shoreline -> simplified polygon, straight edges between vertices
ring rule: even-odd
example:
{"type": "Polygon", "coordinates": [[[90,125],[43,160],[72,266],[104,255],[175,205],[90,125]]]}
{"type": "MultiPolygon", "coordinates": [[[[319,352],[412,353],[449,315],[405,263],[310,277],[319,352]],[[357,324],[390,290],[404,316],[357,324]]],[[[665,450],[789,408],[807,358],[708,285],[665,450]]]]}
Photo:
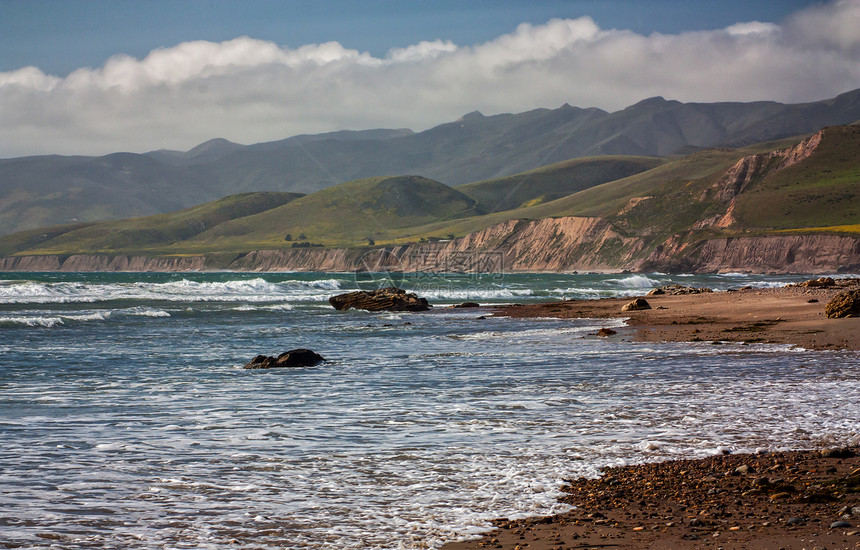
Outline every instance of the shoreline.
{"type": "Polygon", "coordinates": [[[596,548],[636,549],[696,549],[703,548],[787,550],[860,548],[860,446],[814,450],[720,455],[699,459],[679,459],[603,469],[601,478],[569,480],[562,490],[564,494],[559,500],[574,507],[571,511],[554,516],[494,521],[494,531],[478,539],[445,544],[442,550],[477,550],[487,548],[515,550],[554,550],[596,548]]]}
{"type": "Polygon", "coordinates": [[[857,279],[843,286],[819,287],[790,286],[762,289],[742,289],[734,291],[676,295],[658,295],[645,297],[652,309],[622,312],[621,308],[635,298],[606,298],[595,300],[566,300],[539,304],[500,306],[489,307],[494,315],[516,318],[542,317],[580,319],[626,319],[627,325],[635,329],[635,340],[643,342],[719,342],[780,344],[812,350],[860,350],[860,317],[829,319],[824,312],[826,303],[838,293],[860,285],[857,279]]]}
{"type": "MultiPolygon", "coordinates": [[[[445,544],[442,550],[477,550],[487,548],[518,550],[550,550],[596,548],[638,549],[747,548],[773,549],[860,548],[860,446],[848,448],[719,455],[700,459],[676,459],[603,469],[601,478],[567,480],[560,500],[574,508],[563,514],[517,520],[499,519],[493,521],[494,530],[478,539],[445,544]]],[[[492,307],[494,315],[518,318],[625,319],[639,342],[721,342],[781,344],[812,350],[860,350],[860,317],[828,319],[823,308],[833,296],[849,288],[856,288],[860,281],[848,280],[826,288],[795,285],[777,288],[646,296],[652,309],[621,312],[621,308],[634,297],[593,300],[566,300],[541,304],[492,307]]],[[[605,336],[610,339],[626,337],[621,332],[605,336]]]]}

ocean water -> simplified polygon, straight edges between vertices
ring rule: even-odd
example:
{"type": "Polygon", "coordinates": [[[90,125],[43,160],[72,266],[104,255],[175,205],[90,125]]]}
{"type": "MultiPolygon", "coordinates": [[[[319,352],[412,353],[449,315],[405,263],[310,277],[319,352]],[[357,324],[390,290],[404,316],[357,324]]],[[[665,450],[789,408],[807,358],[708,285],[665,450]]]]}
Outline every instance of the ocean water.
{"type": "Polygon", "coordinates": [[[427,313],[334,312],[326,298],[381,281],[339,273],[219,274],[2,274],[0,283],[0,547],[164,549],[197,548],[430,548],[483,531],[491,518],[545,514],[564,510],[555,500],[564,478],[596,474],[602,466],[733,451],[860,443],[860,406],[856,397],[860,354],[849,352],[809,352],[781,346],[634,343],[620,321],[480,318],[486,311],[443,307],[466,300],[489,304],[641,294],[653,286],[677,282],[721,289],[742,286],[776,286],[805,277],[547,274],[539,275],[412,275],[394,281],[427,297],[438,307],[427,313]],[[314,368],[263,371],[240,368],[254,355],[279,353],[297,347],[312,348],[328,360],[314,368]],[[607,340],[590,336],[601,326],[616,326],[621,337],[607,340]]]}

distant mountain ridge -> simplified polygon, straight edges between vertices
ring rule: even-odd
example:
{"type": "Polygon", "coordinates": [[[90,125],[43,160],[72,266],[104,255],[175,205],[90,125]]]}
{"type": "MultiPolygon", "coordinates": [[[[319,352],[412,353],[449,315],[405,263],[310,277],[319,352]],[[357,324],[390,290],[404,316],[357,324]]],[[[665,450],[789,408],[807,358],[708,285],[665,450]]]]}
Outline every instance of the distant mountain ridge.
{"type": "Polygon", "coordinates": [[[736,147],[813,132],[825,126],[854,123],[860,119],[860,89],[823,101],[790,105],[773,102],[737,103],[683,103],[654,97],[613,113],[594,108],[563,107],[489,116],[475,112],[422,132],[400,129],[345,131],[291,137],[283,140],[244,146],[221,139],[210,140],[186,152],[156,151],[144,154],[117,153],[100,157],[39,156],[0,160],[0,234],[59,224],[126,218],[173,211],[241,192],[271,191],[308,193],[360,178],[413,174],[454,186],[516,174],[568,159],[599,155],[671,156],[709,147],[736,147]]]}

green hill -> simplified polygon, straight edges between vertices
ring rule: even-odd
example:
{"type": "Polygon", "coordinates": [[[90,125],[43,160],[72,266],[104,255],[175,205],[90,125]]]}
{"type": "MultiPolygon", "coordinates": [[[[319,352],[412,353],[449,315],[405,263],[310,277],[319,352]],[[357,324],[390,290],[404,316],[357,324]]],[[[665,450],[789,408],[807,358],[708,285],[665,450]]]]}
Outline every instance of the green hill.
{"type": "Polygon", "coordinates": [[[772,229],[812,228],[860,224],[860,137],[860,127],[856,126],[828,127],[820,144],[808,159],[755,182],[738,197],[735,208],[735,215],[742,226],[772,229]]]}
{"type": "Polygon", "coordinates": [[[418,176],[397,176],[370,178],[349,182],[308,195],[281,207],[226,223],[204,232],[182,243],[183,250],[201,251],[218,250],[246,250],[256,248],[292,246],[296,241],[316,244],[345,246],[366,245],[371,240],[387,241],[402,233],[404,228],[442,220],[449,220],[484,214],[475,200],[441,183],[418,176]],[[294,243],[286,241],[288,235],[294,243]]]}
{"type": "Polygon", "coordinates": [[[184,241],[200,233],[236,218],[241,218],[281,206],[302,196],[295,193],[260,192],[238,194],[173,213],[91,224],[78,224],[24,232],[0,238],[0,254],[7,255],[24,250],[34,254],[60,254],[82,252],[105,253],[161,253],[172,244],[184,241]]]}
{"type": "Polygon", "coordinates": [[[663,163],[662,159],[650,157],[618,156],[606,156],[568,160],[512,176],[481,181],[455,187],[460,191],[477,200],[489,212],[496,212],[548,202],[600,184],[624,178],[653,168],[663,163]]]}
{"type": "Polygon", "coordinates": [[[671,238],[687,242],[718,235],[783,233],[787,231],[860,233],[860,127],[826,127],[816,148],[807,144],[786,152],[804,139],[800,137],[738,149],[708,149],[668,161],[644,157],[572,160],[511,177],[473,183],[456,189],[420,176],[375,177],[352,181],[308,195],[268,192],[239,194],[174,213],[101,223],[68,225],[27,231],[0,238],[0,255],[85,253],[170,255],[227,253],[234,254],[255,250],[304,246],[349,247],[400,244],[465,235],[507,220],[573,216],[605,218],[621,235],[643,237],[651,249],[671,238]],[[592,182],[616,170],[642,170],[650,164],[652,168],[602,184],[592,182]],[[506,210],[484,206],[493,199],[499,204],[528,204],[506,210]],[[543,203],[546,198],[588,184],[588,188],[543,203]]]}
{"type": "MultiPolygon", "coordinates": [[[[708,149],[666,162],[652,169],[624,178],[592,187],[552,201],[471,218],[434,223],[414,228],[401,241],[412,241],[418,236],[464,235],[510,219],[540,219],[550,217],[575,216],[601,217],[610,221],[620,232],[631,235],[651,236],[655,242],[691,228],[701,219],[715,215],[727,205],[714,203],[713,186],[726,171],[742,158],[750,155],[764,154],[796,145],[803,137],[796,137],[738,149],[708,149]]],[[[830,165],[839,166],[838,177],[856,188],[858,179],[851,176],[853,170],[860,166],[860,158],[846,153],[853,148],[852,136],[858,127],[836,127],[827,129],[821,147],[809,159],[772,177],[777,178],[789,177],[796,169],[808,174],[808,182],[818,182],[824,185],[816,198],[799,199],[822,205],[847,199],[854,191],[838,191],[830,184],[838,175],[830,165]],[[840,165],[831,150],[844,152],[838,157],[845,162],[840,165]]],[[[754,186],[739,196],[737,204],[763,214],[781,203],[786,208],[799,208],[800,204],[771,196],[753,194],[754,186]]],[[[735,232],[746,229],[764,232],[775,229],[799,228],[809,226],[799,215],[785,218],[783,225],[753,219],[743,220],[730,231],[735,232]]],[[[860,223],[850,202],[831,210],[834,216],[821,216],[829,225],[851,225],[860,223]]],[[[768,184],[763,189],[772,192],[776,184],[768,184]]],[[[787,195],[793,202],[795,195],[787,195]]]]}

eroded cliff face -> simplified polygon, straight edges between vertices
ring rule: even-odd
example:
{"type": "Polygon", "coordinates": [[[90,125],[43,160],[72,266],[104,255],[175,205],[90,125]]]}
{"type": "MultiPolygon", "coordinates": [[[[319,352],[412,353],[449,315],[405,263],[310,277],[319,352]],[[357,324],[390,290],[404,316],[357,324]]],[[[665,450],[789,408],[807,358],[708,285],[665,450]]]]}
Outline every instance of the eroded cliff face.
{"type": "MultiPolygon", "coordinates": [[[[716,206],[721,207],[720,211],[716,214],[698,222],[694,225],[694,229],[713,228],[724,229],[733,226],[737,221],[734,214],[736,198],[748,188],[753,181],[778,172],[806,159],[813,154],[823,139],[825,129],[792,147],[763,154],[750,155],[742,158],[724,173],[720,179],[713,185],[715,192],[714,202],[716,206]]],[[[704,195],[700,200],[707,200],[704,195]]]]}
{"type": "Polygon", "coordinates": [[[847,235],[807,235],[753,236],[715,238],[689,243],[681,243],[671,240],[659,247],[644,261],[638,264],[639,269],[708,273],[715,272],[796,273],[802,274],[813,273],[860,272],[860,239],[847,235]]]}
{"type": "Polygon", "coordinates": [[[696,240],[676,236],[653,249],[645,239],[621,236],[605,219],[583,217],[563,217],[538,220],[511,220],[447,242],[366,249],[329,249],[317,248],[258,250],[238,257],[227,265],[208,265],[203,256],[165,257],[77,255],[69,256],[27,256],[0,258],[0,271],[153,271],[176,272],[221,269],[241,271],[318,271],[341,272],[359,271],[456,272],[622,271],[815,273],[847,271],[860,273],[860,237],[814,234],[727,237],[696,240]]]}
{"type": "Polygon", "coordinates": [[[55,271],[76,272],[97,271],[120,272],[124,271],[133,272],[171,272],[200,271],[206,269],[204,256],[172,257],[155,257],[118,255],[114,256],[92,255],[82,255],[60,256],[47,255],[35,256],[16,256],[0,258],[0,271],[55,271]]]}

